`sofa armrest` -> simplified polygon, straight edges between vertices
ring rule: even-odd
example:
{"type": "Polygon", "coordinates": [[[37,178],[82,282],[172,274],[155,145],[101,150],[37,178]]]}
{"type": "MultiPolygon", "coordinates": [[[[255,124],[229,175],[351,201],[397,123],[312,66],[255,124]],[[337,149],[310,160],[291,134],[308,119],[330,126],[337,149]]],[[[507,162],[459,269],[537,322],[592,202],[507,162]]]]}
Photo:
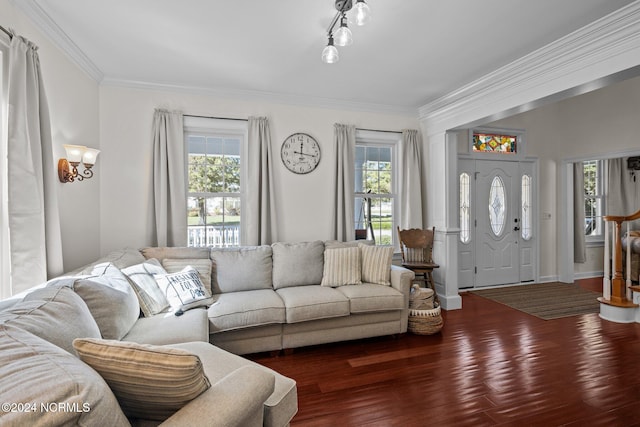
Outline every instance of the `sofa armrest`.
{"type": "Polygon", "coordinates": [[[391,265],[391,286],[396,289],[403,293],[406,297],[407,306],[408,308],[408,300],[410,293],[411,286],[412,282],[415,277],[415,273],[412,271],[403,267],[395,265],[391,265]]]}
{"type": "Polygon", "coordinates": [[[212,385],[209,389],[193,400],[161,424],[166,427],[175,426],[226,426],[230,427],[263,426],[264,403],[274,391],[275,383],[275,378],[273,374],[253,366],[244,366],[239,368],[212,385]]]}

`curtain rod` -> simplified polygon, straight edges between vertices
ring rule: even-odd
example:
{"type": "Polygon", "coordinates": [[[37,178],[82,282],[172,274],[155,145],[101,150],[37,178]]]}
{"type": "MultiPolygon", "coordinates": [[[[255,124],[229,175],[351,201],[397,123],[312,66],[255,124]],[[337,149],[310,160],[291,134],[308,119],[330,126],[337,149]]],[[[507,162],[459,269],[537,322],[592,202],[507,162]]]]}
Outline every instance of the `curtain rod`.
{"type": "Polygon", "coordinates": [[[5,33],[6,33],[9,38],[11,39],[13,38],[13,34],[8,30],[4,27],[0,25],[0,30],[5,33]]]}
{"type": "Polygon", "coordinates": [[[207,116],[197,115],[183,114],[183,116],[190,117],[198,118],[215,119],[225,120],[244,121],[248,121],[248,119],[237,118],[217,117],[207,116]]]}
{"type": "Polygon", "coordinates": [[[388,133],[402,134],[402,131],[381,130],[374,129],[370,129],[356,128],[356,130],[363,131],[364,131],[383,132],[388,133]]]}

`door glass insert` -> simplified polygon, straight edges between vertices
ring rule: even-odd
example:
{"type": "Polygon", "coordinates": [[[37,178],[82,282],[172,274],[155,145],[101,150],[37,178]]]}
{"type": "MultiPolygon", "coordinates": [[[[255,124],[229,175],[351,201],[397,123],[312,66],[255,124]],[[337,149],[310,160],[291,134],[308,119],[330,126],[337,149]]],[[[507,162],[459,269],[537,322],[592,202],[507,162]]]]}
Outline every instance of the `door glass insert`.
{"type": "Polygon", "coordinates": [[[532,224],[531,201],[531,176],[527,175],[523,175],[521,185],[521,235],[524,240],[530,240],[532,236],[532,224]]]}
{"type": "Polygon", "coordinates": [[[462,243],[468,243],[470,240],[470,176],[465,172],[460,174],[459,183],[460,187],[459,200],[460,239],[462,243]]]}
{"type": "Polygon", "coordinates": [[[491,134],[487,133],[473,132],[473,142],[472,146],[473,152],[491,153],[510,154],[516,154],[517,150],[517,136],[513,135],[491,134]]]}
{"type": "Polygon", "coordinates": [[[495,236],[500,236],[505,228],[506,214],[505,186],[503,181],[499,176],[495,176],[492,181],[489,196],[489,217],[491,228],[495,236]]]}

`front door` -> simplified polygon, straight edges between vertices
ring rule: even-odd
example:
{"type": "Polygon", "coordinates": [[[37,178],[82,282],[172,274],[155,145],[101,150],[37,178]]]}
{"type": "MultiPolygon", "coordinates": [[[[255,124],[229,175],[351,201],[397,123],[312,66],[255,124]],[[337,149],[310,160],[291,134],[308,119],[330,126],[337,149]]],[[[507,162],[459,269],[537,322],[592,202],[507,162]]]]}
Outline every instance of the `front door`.
{"type": "Polygon", "coordinates": [[[518,283],[520,279],[520,252],[519,248],[520,226],[520,192],[519,167],[518,162],[483,160],[476,160],[476,187],[475,208],[476,234],[475,245],[476,273],[475,286],[485,286],[518,283]]]}

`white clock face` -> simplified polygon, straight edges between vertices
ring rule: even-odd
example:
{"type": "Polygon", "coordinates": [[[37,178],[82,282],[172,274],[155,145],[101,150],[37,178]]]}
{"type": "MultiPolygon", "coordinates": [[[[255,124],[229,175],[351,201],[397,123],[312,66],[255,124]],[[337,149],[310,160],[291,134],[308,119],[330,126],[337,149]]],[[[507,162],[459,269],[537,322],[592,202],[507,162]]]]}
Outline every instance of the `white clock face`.
{"type": "Polygon", "coordinates": [[[286,138],[281,147],[281,157],[284,164],[290,171],[299,174],[305,174],[314,170],[317,166],[320,160],[321,156],[320,148],[316,140],[312,137],[303,133],[297,133],[286,138]]]}

